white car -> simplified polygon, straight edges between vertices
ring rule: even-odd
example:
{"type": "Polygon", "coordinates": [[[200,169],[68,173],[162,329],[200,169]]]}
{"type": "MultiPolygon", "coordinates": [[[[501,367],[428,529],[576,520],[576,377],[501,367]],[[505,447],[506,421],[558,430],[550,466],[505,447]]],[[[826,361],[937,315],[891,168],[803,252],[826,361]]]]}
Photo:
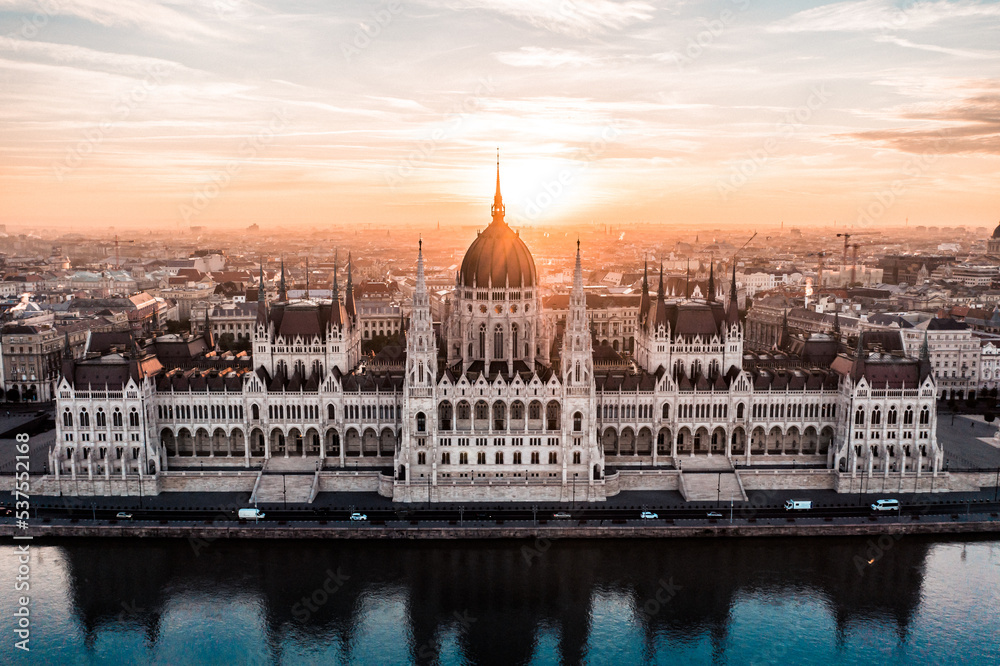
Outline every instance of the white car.
{"type": "Polygon", "coordinates": [[[355,512],[350,515],[350,520],[355,521],[367,521],[367,515],[357,512],[355,512]]]}
{"type": "Polygon", "coordinates": [[[116,514],[116,519],[130,519],[132,518],[132,514],[127,512],[121,511],[116,514]]]}
{"type": "Polygon", "coordinates": [[[656,519],[659,517],[656,513],[648,511],[644,511],[640,513],[640,518],[645,519],[656,519]]]}
{"type": "Polygon", "coordinates": [[[870,506],[873,511],[898,511],[900,507],[898,499],[880,499],[870,506]]]}
{"type": "Polygon", "coordinates": [[[558,519],[567,519],[571,518],[571,514],[567,512],[558,512],[553,514],[553,518],[558,519]]]}

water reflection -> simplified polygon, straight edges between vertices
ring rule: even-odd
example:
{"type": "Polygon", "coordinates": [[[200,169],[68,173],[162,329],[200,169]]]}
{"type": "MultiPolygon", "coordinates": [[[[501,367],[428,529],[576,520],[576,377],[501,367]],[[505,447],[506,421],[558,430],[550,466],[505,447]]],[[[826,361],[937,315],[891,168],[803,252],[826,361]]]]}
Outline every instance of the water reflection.
{"type": "MultiPolygon", "coordinates": [[[[665,643],[676,651],[693,650],[707,660],[722,661],[729,644],[734,605],[798,603],[822,609],[831,616],[839,643],[853,625],[879,624],[904,639],[919,603],[929,540],[911,537],[889,547],[871,564],[869,539],[628,541],[498,542],[216,542],[196,550],[187,541],[63,541],[73,605],[89,652],[100,634],[124,627],[140,631],[149,650],[163,640],[165,617],[194,623],[212,637],[257,634],[261,660],[333,660],[361,663],[501,663],[560,662],[573,664],[614,653],[622,664],[652,660],[665,643]]],[[[788,629],[808,633],[815,612],[801,613],[801,626],[788,629]]],[[[755,622],[744,610],[738,621],[755,622]]]]}

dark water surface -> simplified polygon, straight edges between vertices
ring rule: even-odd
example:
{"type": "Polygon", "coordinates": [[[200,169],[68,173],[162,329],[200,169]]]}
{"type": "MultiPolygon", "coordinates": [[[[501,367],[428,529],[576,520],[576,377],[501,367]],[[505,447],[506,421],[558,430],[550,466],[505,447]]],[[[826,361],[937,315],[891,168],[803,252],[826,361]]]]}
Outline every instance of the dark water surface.
{"type": "Polygon", "coordinates": [[[0,663],[235,664],[413,664],[802,664],[999,664],[1000,656],[1000,540],[941,541],[911,536],[896,540],[884,536],[880,548],[868,538],[448,542],[268,541],[68,540],[33,544],[31,565],[32,631],[30,655],[14,649],[16,556],[9,542],[0,547],[0,663]]]}

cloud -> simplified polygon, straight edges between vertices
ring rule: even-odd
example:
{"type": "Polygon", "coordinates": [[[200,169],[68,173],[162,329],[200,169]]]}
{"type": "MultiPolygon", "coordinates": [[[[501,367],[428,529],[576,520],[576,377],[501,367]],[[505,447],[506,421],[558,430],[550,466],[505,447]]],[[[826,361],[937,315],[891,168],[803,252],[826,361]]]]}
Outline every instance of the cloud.
{"type": "Polygon", "coordinates": [[[56,16],[72,16],[108,28],[140,29],[187,41],[195,41],[204,37],[217,38],[223,37],[222,33],[179,11],[148,0],[117,0],[110,2],[103,0],[50,0],[39,2],[27,0],[0,0],[0,11],[19,12],[31,17],[37,26],[40,22],[47,22],[56,16]]]}
{"type": "Polygon", "coordinates": [[[497,13],[555,33],[582,36],[616,31],[636,23],[649,21],[653,18],[654,6],[639,0],[425,0],[429,4],[454,10],[478,10],[497,13]]]}
{"type": "Polygon", "coordinates": [[[535,67],[552,68],[568,66],[573,67],[596,64],[599,60],[595,57],[575,50],[557,49],[549,49],[537,47],[523,47],[517,51],[496,53],[495,58],[502,63],[515,67],[535,67]]]}
{"type": "Polygon", "coordinates": [[[958,2],[911,2],[899,8],[888,0],[855,0],[822,6],[800,12],[782,21],[776,22],[766,29],[771,32],[890,32],[904,30],[918,30],[930,27],[940,22],[968,18],[1000,17],[1000,6],[962,0],[958,2]]]}
{"type": "Polygon", "coordinates": [[[879,143],[903,152],[925,154],[945,154],[974,153],[1000,155],[1000,90],[985,91],[967,98],[958,103],[946,106],[937,110],[915,111],[903,114],[903,118],[920,122],[924,127],[917,129],[902,128],[866,131],[854,133],[848,136],[866,141],[879,143]]]}

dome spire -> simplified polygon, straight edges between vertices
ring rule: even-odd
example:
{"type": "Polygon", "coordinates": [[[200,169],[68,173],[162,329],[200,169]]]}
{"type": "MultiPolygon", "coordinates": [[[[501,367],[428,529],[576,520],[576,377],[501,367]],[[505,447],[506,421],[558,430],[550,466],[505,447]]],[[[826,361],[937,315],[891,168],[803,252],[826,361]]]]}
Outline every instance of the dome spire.
{"type": "Polygon", "coordinates": [[[499,147],[497,150],[497,166],[496,187],[493,205],[491,211],[493,219],[493,222],[504,222],[504,215],[505,209],[503,204],[500,186],[499,155],[499,147]]]}

